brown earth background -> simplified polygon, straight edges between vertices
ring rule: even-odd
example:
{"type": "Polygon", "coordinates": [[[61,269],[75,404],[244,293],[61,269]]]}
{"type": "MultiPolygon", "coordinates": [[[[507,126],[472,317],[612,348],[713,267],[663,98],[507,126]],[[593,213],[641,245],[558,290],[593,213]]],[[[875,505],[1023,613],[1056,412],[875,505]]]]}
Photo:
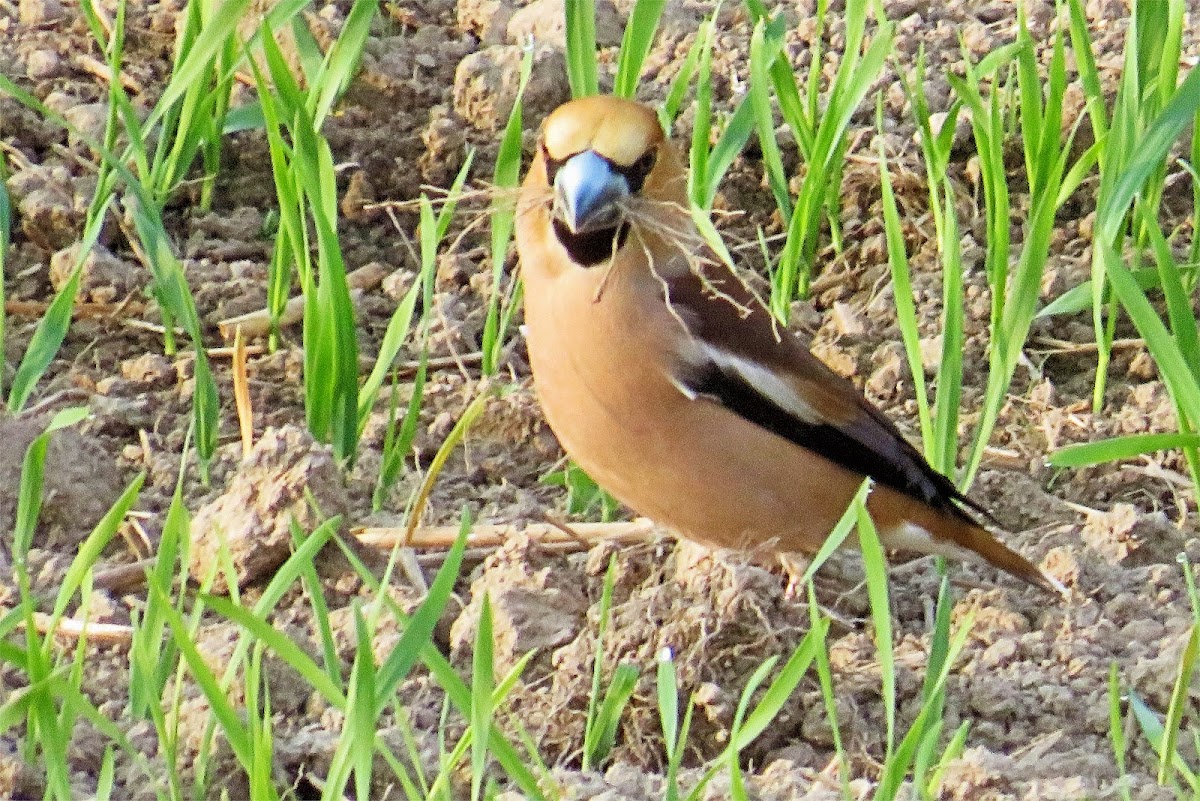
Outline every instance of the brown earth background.
{"type": "MultiPolygon", "coordinates": [[[[1074,599],[1062,603],[973,564],[954,568],[955,619],[975,610],[976,625],[947,685],[946,732],[971,719],[967,751],[946,772],[943,795],[961,799],[1117,798],[1117,771],[1108,738],[1107,678],[1110,662],[1152,708],[1164,712],[1192,619],[1177,553],[1199,560],[1194,497],[1177,453],[1063,473],[1045,466],[1046,453],[1065,444],[1127,433],[1176,430],[1171,402],[1144,347],[1128,341],[1116,350],[1103,409],[1093,415],[1089,399],[1095,365],[1090,318],[1081,315],[1036,321],[973,495],[1014,533],[1008,540],[1074,588],[1074,599]]],[[[808,607],[786,592],[787,576],[731,555],[699,553],[662,533],[638,544],[563,551],[516,534],[499,549],[473,553],[436,640],[466,670],[480,595],[491,593],[501,670],[530,648],[539,652],[510,701],[570,798],[661,798],[663,754],[653,688],[653,660],[665,646],[675,654],[683,693],[699,692],[689,765],[720,753],[744,682],[765,657],[789,654],[807,629],[808,607]],[[631,661],[643,671],[609,768],[595,775],[578,771],[603,570],[615,551],[619,579],[604,664],[631,661]]],[[[361,351],[372,358],[396,303],[417,276],[411,211],[390,216],[370,203],[416,199],[425,184],[446,187],[473,146],[477,176],[488,176],[514,95],[522,42],[533,33],[539,46],[524,109],[527,132],[570,94],[564,73],[560,0],[403,0],[383,5],[355,82],[326,126],[343,194],[340,230],[348,269],[372,267],[381,275],[355,299],[361,351]]],[[[45,509],[30,558],[35,592],[55,589],[78,545],[135,474],[148,474],[136,511],[97,569],[129,564],[152,553],[176,482],[190,418],[191,359],[164,355],[146,269],[114,224],[89,259],[82,295],[103,313],[78,317],[26,414],[0,414],[0,532],[10,531],[22,452],[57,408],[86,402],[93,414],[82,426],[56,434],[48,462],[45,509]]],[[[908,69],[924,45],[930,110],[945,111],[952,97],[945,75],[1015,39],[1014,2],[888,0],[883,7],[898,24],[894,56],[882,77],[883,133],[875,132],[873,101],[855,115],[843,190],[844,252],[826,249],[811,299],[797,303],[794,323],[822,358],[857,383],[907,431],[916,433],[916,408],[895,318],[880,207],[877,136],[888,150],[904,219],[922,335],[936,343],[941,282],[919,148],[896,68],[908,69]]],[[[450,427],[481,387],[476,358],[491,281],[486,228],[469,233],[438,264],[430,357],[435,358],[413,457],[382,518],[368,516],[388,410],[380,404],[348,474],[305,434],[298,328],[287,329],[278,352],[251,351],[249,373],[258,448],[242,464],[227,359],[213,360],[222,399],[221,444],[206,487],[190,468],[184,494],[199,529],[216,522],[253,543],[287,521],[279,512],[306,485],[330,512],[359,525],[396,520],[450,427]]],[[[84,144],[10,98],[0,97],[0,130],[14,208],[14,241],[5,267],[11,321],[3,360],[7,385],[43,307],[64,277],[95,182],[95,157],[84,144]]],[[[217,322],[264,306],[274,193],[265,137],[249,131],[229,138],[211,212],[198,211],[196,188],[185,186],[164,214],[212,346],[222,345],[217,322]]],[[[424,522],[454,524],[465,504],[479,521],[524,524],[563,514],[563,491],[538,482],[563,456],[538,409],[519,331],[501,369],[516,389],[493,401],[437,481],[424,522]]],[[[0,70],[94,137],[103,131],[107,85],[81,57],[100,57],[77,7],[67,0],[0,0],[0,70]]],[[[838,615],[829,652],[855,793],[868,793],[884,750],[880,674],[856,555],[836,558],[821,601],[838,615]]],[[[816,683],[805,681],[772,727],[746,753],[751,791],[761,799],[839,798],[830,728],[816,683]]],[[[967,270],[964,430],[975,420],[982,393],[989,297],[982,270],[984,222],[969,127],[961,123],[952,160],[967,270]]],[[[283,663],[269,663],[280,785],[327,768],[342,722],[283,663]]],[[[900,722],[907,726],[918,707],[938,578],[931,560],[896,560],[892,585],[900,722]]],[[[181,3],[130,0],[125,67],[137,107],[150,107],[168,74],[181,3]]],[[[120,641],[88,645],[84,690],[151,760],[162,760],[151,726],[127,717],[128,648],[120,641]]],[[[1059,213],[1042,295],[1049,300],[1088,277],[1095,188],[1092,178],[1059,213]]],[[[641,99],[661,101],[711,4],[671,0],[644,71],[641,99]]],[[[726,177],[717,206],[744,213],[721,220],[728,234],[753,241],[756,226],[779,233],[753,144],[726,177]]],[[[719,12],[712,85],[719,110],[729,112],[745,88],[751,26],[743,8],[729,1],[719,12]]],[[[336,554],[318,563],[346,667],[353,660],[352,600],[370,594],[336,554]]],[[[1121,0],[1090,0],[1086,5],[1101,75],[1114,88],[1129,12],[1121,0]]],[[[434,761],[441,697],[435,683],[418,670],[400,691],[424,755],[434,761]]],[[[41,796],[40,768],[22,762],[16,728],[0,736],[0,796],[41,796]]],[[[93,793],[106,738],[81,721],[69,753],[79,797],[93,793]]],[[[1158,758],[1130,722],[1129,782],[1134,799],[1171,798],[1154,780],[1158,758]]],[[[1165,230],[1185,225],[1181,241],[1190,241],[1191,185],[1181,167],[1170,167],[1163,207],[1165,230]]],[[[297,589],[271,620],[314,655],[319,648],[309,605],[297,589]]],[[[91,610],[103,620],[125,624],[146,595],[136,586],[97,588],[91,610]]],[[[791,3],[787,50],[799,70],[810,63],[813,1],[791,3]]],[[[599,2],[597,36],[611,65],[630,1],[599,2]]],[[[219,666],[239,632],[214,617],[201,629],[201,653],[219,666]]],[[[150,798],[154,791],[132,759],[117,755],[118,797],[150,798]]],[[[215,756],[211,797],[248,791],[226,749],[215,756]]],[[[336,36],[349,4],[317,6],[306,18],[320,42],[336,36]]],[[[209,711],[201,693],[186,689],[181,722],[194,749],[209,711]]],[[[1047,62],[1054,14],[1050,3],[1030,3],[1029,24],[1047,62]]],[[[844,31],[836,1],[822,41],[827,76],[835,69],[844,31]]],[[[0,703],[24,684],[18,669],[0,665],[0,703]]],[[[8,565],[0,561],[0,612],[16,602],[8,565]]],[[[421,596],[402,575],[389,591],[409,609],[421,596]]],[[[1014,248],[1030,198],[1014,183],[1014,248]]],[[[1074,82],[1067,92],[1067,124],[1082,113],[1083,92],[1074,82]]],[[[390,713],[377,723],[385,739],[400,737],[390,713]]],[[[800,170],[795,144],[784,140],[787,167],[800,170]]],[[[1200,46],[1185,28],[1184,50],[1193,60],[1200,46]]],[[[437,552],[415,563],[431,578],[437,552]]],[[[383,654],[398,635],[391,631],[374,643],[383,654]]],[[[728,788],[718,778],[708,797],[723,798],[728,788]]],[[[675,130],[691,130],[686,109],[675,130]]]]}

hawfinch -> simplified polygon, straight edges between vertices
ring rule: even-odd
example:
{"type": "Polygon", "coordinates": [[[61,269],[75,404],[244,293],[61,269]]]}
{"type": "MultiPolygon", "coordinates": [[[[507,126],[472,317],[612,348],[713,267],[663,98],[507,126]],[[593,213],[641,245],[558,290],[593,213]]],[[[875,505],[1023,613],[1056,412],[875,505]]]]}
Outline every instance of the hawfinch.
{"type": "Polygon", "coordinates": [[[537,392],[548,422],[568,454],[604,488],[634,510],[692,540],[715,547],[810,553],[821,547],[867,475],[875,482],[867,504],[885,548],[982,560],[1035,585],[1061,592],[1063,585],[993,537],[970,513],[978,509],[941,475],[851,383],[830,370],[776,321],[737,276],[703,242],[689,212],[686,169],[651,109],[633,101],[593,95],[564,104],[546,118],[518,202],[516,237],[524,283],[527,345],[537,392]]]}

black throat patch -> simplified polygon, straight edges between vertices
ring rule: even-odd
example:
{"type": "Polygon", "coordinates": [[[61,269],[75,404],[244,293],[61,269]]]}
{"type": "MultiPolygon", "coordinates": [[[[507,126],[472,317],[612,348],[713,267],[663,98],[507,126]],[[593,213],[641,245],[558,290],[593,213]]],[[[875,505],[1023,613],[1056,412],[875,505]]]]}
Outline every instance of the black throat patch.
{"type": "Polygon", "coordinates": [[[611,258],[624,243],[628,235],[630,225],[626,222],[622,222],[617,226],[600,230],[572,233],[567,226],[558,219],[552,221],[555,236],[566,250],[574,262],[583,267],[592,267],[611,258]]]}

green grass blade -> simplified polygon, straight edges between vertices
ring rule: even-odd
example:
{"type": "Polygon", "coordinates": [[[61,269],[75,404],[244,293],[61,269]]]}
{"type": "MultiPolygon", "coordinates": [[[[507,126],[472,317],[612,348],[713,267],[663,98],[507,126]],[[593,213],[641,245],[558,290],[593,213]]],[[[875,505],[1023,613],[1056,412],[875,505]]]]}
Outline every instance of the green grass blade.
{"type": "Polygon", "coordinates": [[[935,672],[931,663],[928,670],[926,684],[928,692],[924,693],[924,702],[908,731],[897,747],[892,758],[884,767],[875,796],[876,799],[891,799],[896,798],[912,763],[918,747],[924,742],[931,726],[935,725],[942,712],[940,698],[951,668],[961,651],[974,624],[974,612],[969,612],[960,624],[958,629],[950,639],[941,660],[941,665],[935,672]],[[928,681],[931,673],[934,677],[932,682],[928,681]]]}
{"type": "Polygon", "coordinates": [[[771,83],[769,72],[783,43],[782,36],[773,34],[768,42],[765,22],[760,19],[755,26],[751,40],[749,93],[756,131],[761,148],[769,185],[775,197],[775,201],[785,223],[790,220],[792,209],[791,197],[779,147],[776,139],[774,118],[771,107],[769,90],[771,83]]]}
{"type": "Polygon", "coordinates": [[[1167,154],[1186,126],[1190,124],[1200,108],[1200,69],[1193,68],[1175,93],[1171,100],[1138,141],[1131,160],[1118,179],[1112,193],[1102,199],[1097,211],[1096,238],[1108,242],[1115,241],[1126,210],[1134,197],[1167,154]]]}
{"type": "Polygon", "coordinates": [[[1118,781],[1123,801],[1131,801],[1131,792],[1129,786],[1126,764],[1127,745],[1125,735],[1123,717],[1121,707],[1121,694],[1118,663],[1114,659],[1110,664],[1108,684],[1109,719],[1109,736],[1118,773],[1118,781]]]}
{"type": "MultiPolygon", "coordinates": [[[[1089,279],[1071,288],[1040,310],[1034,319],[1059,315],[1071,315],[1088,309],[1092,306],[1093,290],[1093,282],[1089,279]]],[[[1128,271],[1140,289],[1145,290],[1160,287],[1160,277],[1156,268],[1139,268],[1128,271]]],[[[1108,303],[1111,297],[1106,286],[1102,291],[1102,303],[1108,303]]],[[[1188,270],[1188,275],[1196,275],[1195,270],[1188,270]]]]}
{"type": "Polygon", "coordinates": [[[693,204],[705,208],[709,207],[707,201],[716,191],[708,185],[709,171],[708,163],[711,145],[712,127],[712,95],[711,80],[715,14],[702,23],[696,35],[696,45],[699,49],[696,77],[695,106],[692,135],[689,152],[689,196],[693,204]]]}
{"type": "Polygon", "coordinates": [[[1156,219],[1152,218],[1148,207],[1138,203],[1135,207],[1135,216],[1150,245],[1156,263],[1160,286],[1163,291],[1171,333],[1182,353],[1194,355],[1188,362],[1196,381],[1200,382],[1200,336],[1189,293],[1184,284],[1183,273],[1176,262],[1170,246],[1163,234],[1156,219]]]}
{"type": "Polygon", "coordinates": [[[829,93],[829,102],[817,128],[809,157],[809,163],[798,193],[771,293],[770,309],[781,320],[787,321],[793,297],[806,295],[814,264],[820,230],[821,215],[835,188],[840,189],[841,166],[847,144],[845,136],[854,112],[862,102],[891,51],[895,25],[882,21],[865,51],[859,55],[865,21],[865,3],[848,5],[845,53],[829,93]]]}
{"type": "Polygon", "coordinates": [[[597,53],[595,35],[595,12],[593,0],[564,0],[566,35],[566,60],[568,77],[572,98],[598,94],[597,53]]]}
{"type": "Polygon", "coordinates": [[[181,266],[171,247],[161,216],[157,211],[139,200],[131,210],[135,228],[142,243],[154,277],[155,293],[162,308],[170,311],[170,316],[182,323],[194,347],[193,425],[197,454],[205,465],[216,450],[219,421],[219,399],[203,342],[200,318],[181,266]]]}
{"type": "Polygon", "coordinates": [[[604,643],[611,616],[612,596],[615,585],[617,564],[615,552],[610,557],[606,571],[598,607],[598,618],[596,640],[594,651],[592,677],[585,720],[584,745],[582,758],[584,771],[591,769],[593,748],[588,745],[593,744],[599,739],[598,729],[600,725],[598,719],[601,703],[601,686],[603,670],[604,643]]]}
{"type": "Polygon", "coordinates": [[[322,799],[343,799],[344,789],[353,776],[356,798],[370,798],[375,740],[374,722],[379,718],[375,706],[376,686],[376,672],[371,645],[372,632],[362,614],[361,606],[355,604],[353,608],[355,624],[355,656],[350,676],[347,697],[347,710],[337,748],[331,762],[322,795],[322,799]]]}
{"type": "Polygon", "coordinates": [[[871,485],[869,480],[864,480],[855,495],[850,504],[820,548],[813,557],[798,583],[803,586],[809,584],[822,565],[839,549],[856,526],[857,520],[857,507],[865,503],[870,490],[871,485]]]}
{"type": "MultiPolygon", "coordinates": [[[[741,751],[771,725],[806,673],[820,650],[825,648],[829,623],[827,619],[822,619],[821,623],[807,632],[776,677],[767,688],[762,697],[739,728],[736,737],[731,737],[731,747],[741,751]]],[[[748,698],[748,693],[742,696],[748,698]]]]}
{"type": "MultiPolygon", "coordinates": [[[[491,226],[492,279],[481,345],[483,355],[481,369],[485,376],[493,375],[498,370],[505,332],[501,330],[501,282],[514,226],[516,209],[510,197],[497,196],[492,202],[491,226]]],[[[521,145],[523,126],[523,97],[532,69],[532,49],[527,49],[521,63],[517,95],[509,116],[496,160],[493,176],[493,185],[502,190],[513,190],[518,185],[521,162],[521,145]]]]}
{"type": "Polygon", "coordinates": [[[61,582],[55,601],[48,630],[53,631],[64,614],[71,599],[84,584],[94,564],[98,560],[106,546],[116,534],[126,515],[136,502],[145,478],[145,473],[139,473],[118,498],[79,547],[61,582]]]}
{"type": "Polygon", "coordinates": [[[1165,728],[1158,716],[1135,691],[1129,690],[1128,694],[1130,706],[1139,727],[1156,754],[1171,762],[1171,770],[1186,782],[1193,795],[1200,792],[1200,777],[1186,763],[1177,751],[1169,751],[1164,749],[1165,728]]]}
{"type": "MultiPolygon", "coordinates": [[[[3,165],[3,161],[0,161],[0,353],[5,352],[6,333],[7,321],[5,307],[7,300],[5,278],[8,252],[11,242],[11,229],[12,217],[10,199],[7,187],[8,177],[3,165]]],[[[0,371],[0,397],[3,397],[4,375],[0,371]]]]}
{"type": "Polygon", "coordinates": [[[192,633],[181,615],[172,605],[168,597],[160,586],[152,583],[150,591],[155,597],[175,645],[179,650],[193,678],[207,700],[229,745],[243,767],[249,767],[253,761],[249,733],[237,709],[197,648],[192,633]]]}
{"type": "Polygon", "coordinates": [[[1070,468],[1083,467],[1097,464],[1127,460],[1146,454],[1168,450],[1200,447],[1200,434],[1180,433],[1141,434],[1124,436],[1096,442],[1067,446],[1051,453],[1047,461],[1055,467],[1070,468]]]}
{"type": "Polygon", "coordinates": [[[36,437],[27,448],[23,461],[12,534],[12,548],[14,560],[19,556],[22,561],[27,557],[41,510],[44,469],[44,464],[50,439],[55,431],[77,424],[87,417],[89,410],[85,407],[71,407],[59,411],[52,419],[43,432],[36,437]]]}
{"type": "Polygon", "coordinates": [[[388,494],[399,478],[412,443],[416,436],[420,410],[423,404],[424,390],[428,372],[428,347],[422,347],[407,409],[398,432],[395,434],[394,415],[390,421],[385,440],[383,460],[372,498],[373,510],[378,511],[383,505],[388,494]]]}
{"type": "Polygon", "coordinates": [[[309,97],[309,107],[316,129],[320,128],[337,100],[346,89],[359,64],[365,43],[370,32],[370,26],[378,11],[378,0],[355,0],[337,38],[326,54],[317,73],[310,83],[314,90],[309,97]]]}
{"type": "Polygon", "coordinates": [[[914,388],[924,452],[932,456],[934,452],[934,430],[926,387],[919,331],[911,282],[911,273],[899,214],[893,190],[888,162],[881,143],[879,151],[882,203],[889,263],[894,289],[895,308],[914,388]]]}
{"type": "Polygon", "coordinates": [[[683,755],[689,725],[692,706],[690,701],[682,728],[678,717],[678,683],[672,654],[669,648],[663,648],[659,655],[656,677],[656,695],[661,727],[663,734],[667,760],[665,780],[664,801],[679,801],[678,774],[683,755]]]}
{"type": "MultiPolygon", "coordinates": [[[[359,420],[360,432],[365,425],[383,382],[408,334],[417,300],[431,294],[436,265],[437,245],[445,235],[457,207],[457,198],[469,173],[474,157],[473,149],[468,155],[449,189],[449,199],[444,205],[435,220],[429,200],[423,196],[421,200],[421,270],[416,280],[394,311],[385,333],[375,365],[359,393],[359,420]]],[[[422,314],[422,335],[425,330],[426,311],[422,314]]],[[[407,453],[407,444],[402,450],[407,453]]]]}
{"type": "Polygon", "coordinates": [[[964,296],[960,238],[952,184],[947,176],[942,192],[945,204],[941,214],[945,227],[941,250],[943,279],[942,290],[942,350],[937,372],[933,412],[934,450],[930,455],[933,466],[945,475],[953,475],[956,461],[958,424],[962,385],[963,348],[965,343],[964,296]]]}
{"type": "Polygon", "coordinates": [[[1174,767],[1173,756],[1177,754],[1177,744],[1184,708],[1188,702],[1189,689],[1196,662],[1197,654],[1200,649],[1200,623],[1195,623],[1191,627],[1186,645],[1180,657],[1177,673],[1165,720],[1162,744],[1159,751],[1160,759],[1157,779],[1161,786],[1173,778],[1174,767]]]}
{"type": "MultiPolygon", "coordinates": [[[[941,786],[946,772],[951,762],[962,757],[972,721],[964,721],[955,732],[930,775],[928,783],[925,787],[925,794],[923,798],[930,799],[941,798],[941,786]]],[[[938,720],[931,729],[931,733],[941,729],[942,721],[938,720]]],[[[936,742],[936,738],[930,738],[930,742],[936,742]]]]}
{"type": "Polygon", "coordinates": [[[487,748],[493,713],[494,660],[493,655],[493,624],[490,598],[485,590],[481,604],[472,660],[471,757],[471,801],[480,801],[489,757],[487,748]]]}
{"type": "Polygon", "coordinates": [[[1200,422],[1200,388],[1189,364],[1194,355],[1185,355],[1143,292],[1132,278],[1111,245],[1103,246],[1099,242],[1094,246],[1099,250],[1115,293],[1146,342],[1179,410],[1187,421],[1200,422]]]}
{"type": "Polygon", "coordinates": [[[220,13],[213,16],[186,49],[186,54],[173,65],[171,76],[158,102],[148,116],[144,127],[148,130],[154,129],[164,115],[180,101],[191,87],[206,84],[206,75],[228,40],[232,37],[250,5],[250,0],[227,0],[221,6],[220,13]]]}
{"type": "Polygon", "coordinates": [[[68,280],[57,293],[37,325],[10,385],[7,405],[10,412],[19,412],[24,407],[39,381],[57,354],[69,328],[84,262],[98,241],[112,199],[110,195],[100,206],[98,211],[88,223],[78,246],[76,262],[68,280]]]}
{"type": "Polygon", "coordinates": [[[626,24],[619,53],[617,71],[613,93],[618,96],[631,98],[635,97],[642,67],[653,43],[659,22],[666,5],[665,0],[636,0],[626,24]]]}
{"type": "Polygon", "coordinates": [[[1070,22],[1069,26],[1073,55],[1084,91],[1089,116],[1095,141],[1100,142],[1106,138],[1108,131],[1108,122],[1103,91],[1095,59],[1088,22],[1083,0],[1067,0],[1070,22]]]}
{"type": "Polygon", "coordinates": [[[251,635],[295,670],[312,689],[319,693],[334,707],[341,709],[346,708],[346,698],[334,679],[323,670],[285,633],[275,628],[267,621],[254,612],[221,596],[202,594],[199,599],[213,611],[234,623],[247,634],[251,635]]]}
{"type": "Polygon", "coordinates": [[[885,763],[891,758],[894,750],[896,707],[895,669],[887,571],[887,560],[875,526],[865,506],[860,504],[855,506],[858,537],[861,550],[873,626],[876,651],[881,673],[881,698],[884,706],[885,724],[885,763]]]}
{"type": "Polygon", "coordinates": [[[699,63],[704,43],[703,38],[697,34],[683,61],[675,77],[672,81],[666,97],[658,110],[659,119],[665,131],[669,134],[672,130],[673,124],[686,97],[688,89],[694,76],[699,63]]]}
{"type": "MultiPolygon", "coordinates": [[[[421,605],[406,621],[403,634],[379,668],[377,686],[379,694],[375,701],[375,709],[377,716],[390,701],[396,689],[408,674],[420,655],[422,647],[430,643],[434,629],[450,597],[460,572],[467,539],[472,524],[469,513],[464,509],[458,534],[421,605]]],[[[464,698],[463,711],[469,711],[470,701],[464,698]]]]}
{"type": "Polygon", "coordinates": [[[597,712],[594,725],[590,731],[591,739],[585,739],[584,748],[589,764],[595,766],[604,761],[615,743],[621,716],[636,687],[639,676],[637,667],[628,663],[622,663],[617,666],[597,712]]]}

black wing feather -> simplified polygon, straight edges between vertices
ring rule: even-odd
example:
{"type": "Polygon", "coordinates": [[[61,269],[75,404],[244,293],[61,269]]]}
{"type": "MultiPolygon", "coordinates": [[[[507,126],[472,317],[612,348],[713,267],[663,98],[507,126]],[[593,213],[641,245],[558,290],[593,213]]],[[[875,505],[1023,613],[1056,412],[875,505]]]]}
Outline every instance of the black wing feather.
{"type": "Polygon", "coordinates": [[[991,519],[989,514],[958,491],[948,478],[934,470],[915,448],[896,431],[865,414],[847,427],[828,423],[812,423],[791,414],[754,387],[737,371],[724,369],[712,362],[695,372],[683,383],[690,391],[718,402],[745,419],[802,447],[809,449],[854,472],[871,477],[875,481],[917,499],[938,510],[971,520],[964,507],[969,508],[991,519]]]}

